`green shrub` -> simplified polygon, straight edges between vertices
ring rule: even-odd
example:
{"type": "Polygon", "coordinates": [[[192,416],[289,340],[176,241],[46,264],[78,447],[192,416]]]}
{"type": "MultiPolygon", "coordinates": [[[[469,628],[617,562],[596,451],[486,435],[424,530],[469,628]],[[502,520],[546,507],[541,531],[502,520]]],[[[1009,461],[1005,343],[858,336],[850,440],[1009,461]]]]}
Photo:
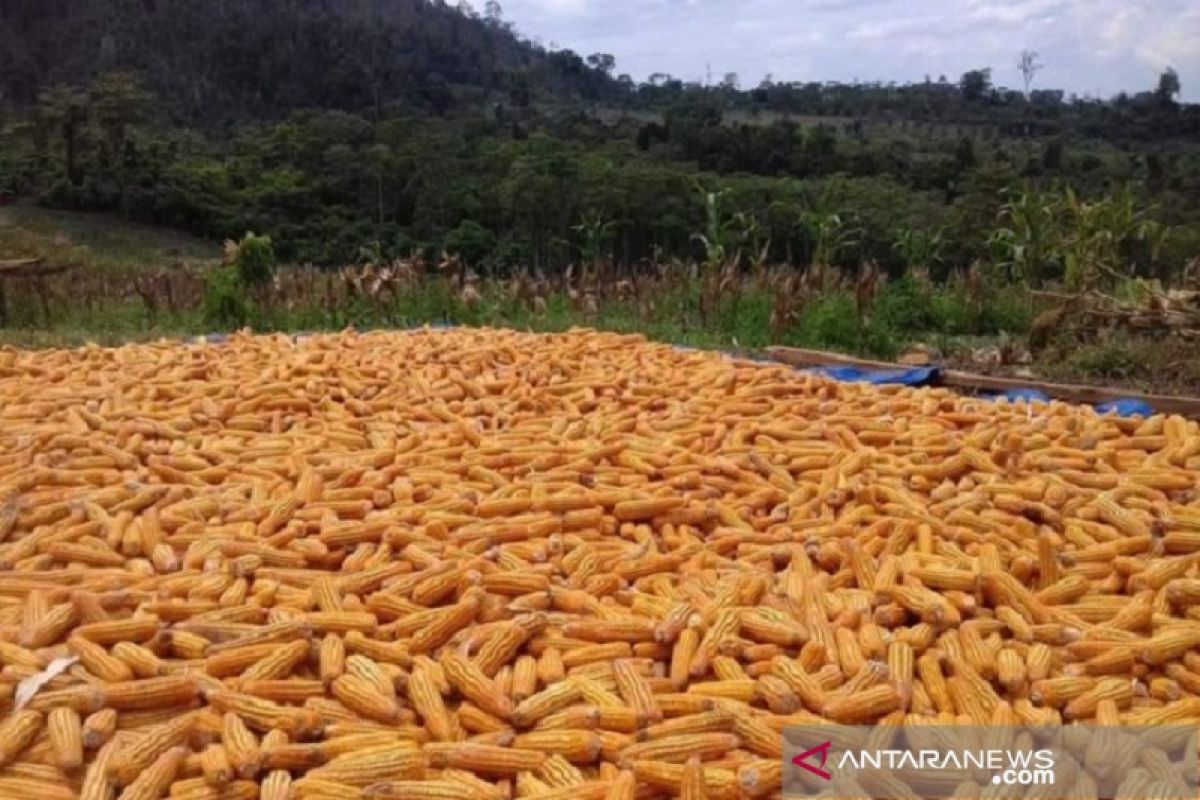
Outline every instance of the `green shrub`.
{"type": "Polygon", "coordinates": [[[930,309],[933,332],[946,335],[960,335],[972,333],[978,324],[977,315],[973,312],[969,299],[960,292],[950,287],[945,287],[933,294],[930,299],[930,309]]]}
{"type": "Polygon", "coordinates": [[[249,231],[242,239],[238,245],[235,262],[237,270],[237,275],[243,284],[248,287],[261,286],[271,279],[276,263],[272,241],[269,236],[258,236],[249,231]]]}
{"type": "Polygon", "coordinates": [[[203,316],[206,326],[217,329],[229,329],[244,326],[249,316],[249,309],[242,280],[236,267],[228,266],[213,271],[206,276],[203,309],[203,316]]]}
{"type": "Polygon", "coordinates": [[[1107,378],[1121,378],[1139,374],[1144,369],[1144,362],[1127,345],[1119,343],[1097,343],[1079,347],[1068,353],[1066,361],[1082,373],[1107,378]]]}
{"type": "Polygon", "coordinates": [[[905,277],[886,286],[876,299],[872,317],[885,326],[903,333],[924,332],[937,327],[932,301],[932,292],[909,278],[905,277]]]}
{"type": "Polygon", "coordinates": [[[1028,295],[1022,286],[994,286],[989,290],[982,314],[981,332],[986,334],[1009,333],[1023,333],[1029,330],[1034,314],[1028,295]]]}
{"type": "Polygon", "coordinates": [[[848,294],[835,294],[817,300],[802,311],[798,320],[796,333],[802,343],[817,346],[840,348],[850,350],[857,348],[861,329],[854,301],[848,294]]]}

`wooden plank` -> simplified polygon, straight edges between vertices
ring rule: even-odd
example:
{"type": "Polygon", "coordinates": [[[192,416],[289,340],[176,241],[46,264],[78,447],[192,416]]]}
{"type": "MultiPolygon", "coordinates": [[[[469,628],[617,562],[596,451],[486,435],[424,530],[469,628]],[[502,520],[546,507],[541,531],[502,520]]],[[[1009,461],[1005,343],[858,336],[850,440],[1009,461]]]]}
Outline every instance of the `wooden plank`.
{"type": "MultiPolygon", "coordinates": [[[[1054,399],[1092,405],[1118,399],[1132,399],[1144,401],[1159,413],[1177,414],[1200,419],[1200,398],[1171,395],[1162,395],[1087,385],[1053,383],[1027,379],[999,377],[954,370],[941,369],[939,373],[937,385],[980,391],[1003,391],[1013,389],[1032,389],[1040,391],[1054,399]]],[[[771,347],[766,350],[774,359],[795,366],[834,365],[855,366],[870,369],[905,369],[902,365],[859,358],[823,351],[784,347],[771,347]]]]}
{"type": "Polygon", "coordinates": [[[870,369],[883,369],[892,370],[909,368],[898,364],[858,358],[837,353],[799,348],[773,346],[767,348],[767,353],[773,358],[784,363],[797,366],[838,365],[860,367],[870,369]]]}
{"type": "Polygon", "coordinates": [[[1093,405],[1119,399],[1131,399],[1144,401],[1157,413],[1177,414],[1200,419],[1200,398],[1174,395],[1164,395],[1145,393],[1129,390],[1078,384],[1062,384],[1022,379],[998,377],[953,370],[943,370],[940,375],[939,384],[959,388],[1002,391],[1022,388],[1040,390],[1052,398],[1068,402],[1093,405]]]}

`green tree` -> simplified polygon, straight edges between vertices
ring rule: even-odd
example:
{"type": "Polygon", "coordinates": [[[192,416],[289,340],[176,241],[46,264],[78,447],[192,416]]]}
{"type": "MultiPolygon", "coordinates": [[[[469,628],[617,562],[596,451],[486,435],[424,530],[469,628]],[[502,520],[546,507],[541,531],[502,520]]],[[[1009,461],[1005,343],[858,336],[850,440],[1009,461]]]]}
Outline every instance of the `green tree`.
{"type": "Polygon", "coordinates": [[[1155,94],[1159,101],[1165,105],[1173,105],[1176,97],[1181,93],[1181,84],[1178,72],[1173,67],[1168,67],[1160,76],[1157,88],[1155,94]]]}
{"type": "Polygon", "coordinates": [[[50,128],[57,132],[63,148],[63,162],[66,178],[71,184],[78,185],[82,182],[82,176],[79,166],[79,139],[82,127],[87,117],[87,95],[79,89],[63,85],[58,85],[43,93],[39,100],[38,114],[50,128]]]}
{"type": "Polygon", "coordinates": [[[476,265],[481,263],[493,253],[496,247],[496,238],[492,231],[475,221],[468,219],[463,221],[446,235],[444,242],[444,247],[448,252],[459,256],[469,265],[476,265]]]}
{"type": "Polygon", "coordinates": [[[276,259],[271,237],[257,235],[249,231],[235,247],[234,261],[239,279],[246,287],[262,287],[271,279],[276,265],[276,259]]]}
{"type": "Polygon", "coordinates": [[[88,88],[90,122],[101,132],[105,149],[114,157],[124,149],[130,127],[145,120],[153,103],[153,96],[143,88],[137,77],[129,72],[114,71],[101,74],[88,88]]]}
{"type": "Polygon", "coordinates": [[[596,70],[605,74],[610,74],[615,68],[616,64],[616,60],[613,55],[604,53],[595,53],[588,56],[586,60],[589,66],[596,70]]]}
{"type": "Polygon", "coordinates": [[[971,103],[980,101],[992,88],[990,68],[970,70],[962,75],[959,84],[960,91],[964,101],[971,103]]]}

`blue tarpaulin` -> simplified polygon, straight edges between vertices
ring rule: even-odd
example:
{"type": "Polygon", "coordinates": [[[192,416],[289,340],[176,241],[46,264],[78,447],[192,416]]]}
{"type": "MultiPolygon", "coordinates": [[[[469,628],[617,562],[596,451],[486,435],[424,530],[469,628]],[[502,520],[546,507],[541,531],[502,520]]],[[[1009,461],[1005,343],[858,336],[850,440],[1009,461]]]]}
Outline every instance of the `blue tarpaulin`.
{"type": "MultiPolygon", "coordinates": [[[[940,370],[936,366],[890,369],[869,369],[852,366],[823,366],[807,368],[806,371],[843,382],[859,382],[877,385],[886,384],[899,384],[909,386],[921,386],[935,383],[940,370]]],[[[1128,398],[1109,401],[1095,406],[1098,413],[1105,414],[1110,412],[1122,417],[1151,416],[1154,412],[1151,406],[1142,400],[1128,398]]],[[[1033,388],[1017,388],[989,395],[986,399],[1033,402],[1049,402],[1053,399],[1044,392],[1033,388]]]]}
{"type": "Polygon", "coordinates": [[[1151,406],[1143,400],[1129,398],[1131,399],[1119,399],[1095,405],[1097,412],[1103,414],[1111,412],[1115,412],[1117,416],[1125,417],[1142,416],[1152,416],[1154,412],[1151,406]]]}
{"type": "Polygon", "coordinates": [[[938,368],[929,366],[888,370],[865,369],[852,366],[829,366],[813,368],[808,371],[840,381],[849,382],[861,382],[875,385],[888,384],[899,384],[909,386],[920,386],[932,382],[938,374],[938,368]]]}

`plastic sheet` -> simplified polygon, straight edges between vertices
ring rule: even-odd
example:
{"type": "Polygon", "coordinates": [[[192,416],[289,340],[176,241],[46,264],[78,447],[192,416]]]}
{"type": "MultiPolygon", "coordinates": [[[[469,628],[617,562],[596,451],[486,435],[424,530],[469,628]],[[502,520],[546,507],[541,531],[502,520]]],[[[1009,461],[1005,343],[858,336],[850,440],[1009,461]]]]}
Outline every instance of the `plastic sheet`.
{"type": "MultiPolygon", "coordinates": [[[[810,367],[807,371],[840,381],[851,382],[863,382],[871,384],[900,384],[910,386],[928,385],[937,379],[938,367],[921,367],[884,370],[867,369],[851,366],[810,367]]],[[[1138,399],[1124,398],[1095,405],[1097,412],[1102,414],[1113,413],[1122,417],[1149,416],[1154,414],[1153,408],[1146,402],[1138,399]]],[[[1016,388],[984,396],[992,400],[1006,399],[1011,402],[1051,402],[1052,398],[1043,391],[1032,388],[1016,388]]]]}
{"type": "Polygon", "coordinates": [[[1150,416],[1154,414],[1153,408],[1143,400],[1128,398],[1114,400],[1096,405],[1095,408],[1098,413],[1104,414],[1112,412],[1121,417],[1150,416]]]}
{"type": "Polygon", "coordinates": [[[909,386],[921,386],[932,382],[938,375],[938,367],[917,367],[892,370],[875,370],[849,366],[829,366],[813,368],[808,371],[840,381],[849,382],[861,382],[875,385],[888,384],[899,384],[909,386]]]}

